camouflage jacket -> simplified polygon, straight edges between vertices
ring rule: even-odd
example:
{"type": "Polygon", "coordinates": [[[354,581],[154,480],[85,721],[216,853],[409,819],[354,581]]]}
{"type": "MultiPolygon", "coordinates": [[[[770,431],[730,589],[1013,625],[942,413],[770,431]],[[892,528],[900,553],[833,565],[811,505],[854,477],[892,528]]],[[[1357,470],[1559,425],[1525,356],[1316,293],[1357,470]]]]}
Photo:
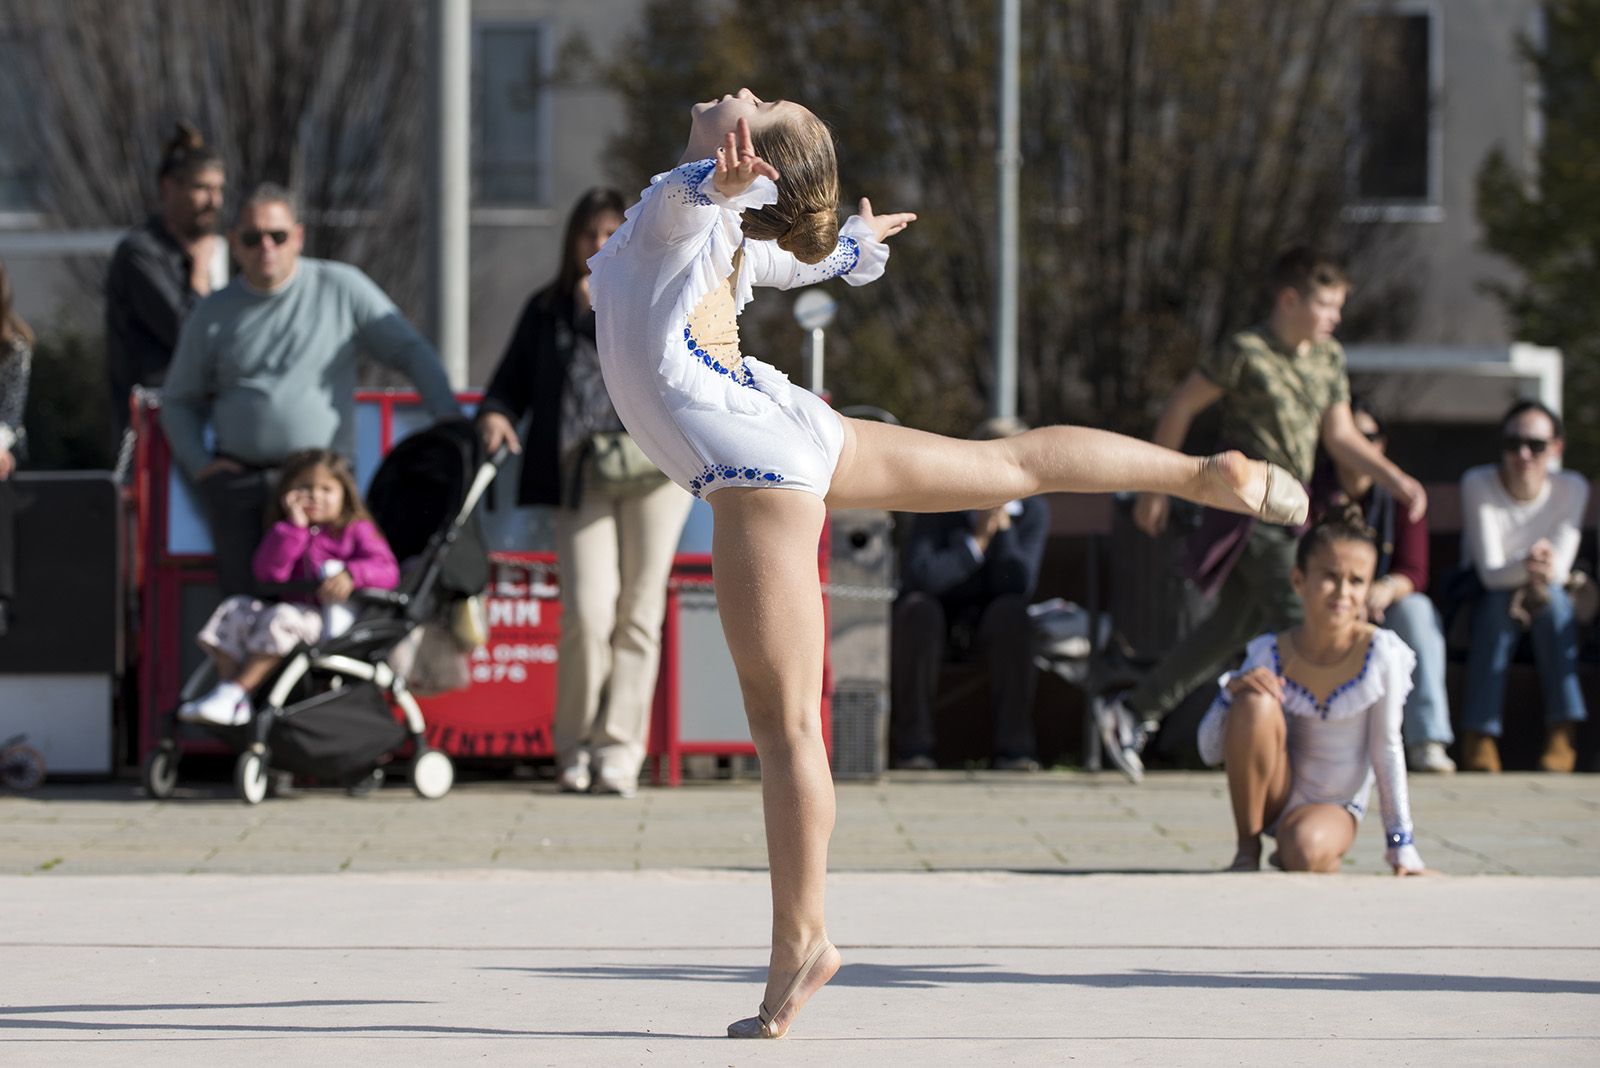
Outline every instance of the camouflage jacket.
{"type": "Polygon", "coordinates": [[[1200,373],[1222,390],[1220,439],[1226,446],[1243,450],[1249,456],[1279,464],[1308,484],[1311,479],[1322,419],[1330,407],[1350,400],[1344,349],[1336,340],[1314,343],[1300,356],[1281,343],[1264,323],[1235,334],[1198,363],[1200,373]]]}

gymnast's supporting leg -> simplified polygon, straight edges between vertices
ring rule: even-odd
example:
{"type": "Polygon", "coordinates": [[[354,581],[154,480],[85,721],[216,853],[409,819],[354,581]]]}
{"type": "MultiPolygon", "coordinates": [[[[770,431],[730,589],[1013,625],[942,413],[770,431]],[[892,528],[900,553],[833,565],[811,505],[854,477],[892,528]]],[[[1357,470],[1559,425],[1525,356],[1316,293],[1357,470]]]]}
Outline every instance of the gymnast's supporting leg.
{"type": "MultiPolygon", "coordinates": [[[[828,843],[835,819],[835,799],[820,721],[825,631],[817,552],[825,511],[822,499],[802,490],[729,488],[708,495],[714,514],[713,553],[719,612],[738,675],[752,736],[760,761],[773,908],[772,951],[763,1005],[774,1014],[770,1034],[781,1035],[809,996],[829,980],[841,964],[838,952],[828,945],[785,1005],[782,995],[810,954],[826,942],[824,902],[828,843]]],[[[756,1021],[742,1021],[734,1027],[752,1032],[756,1021]]]]}

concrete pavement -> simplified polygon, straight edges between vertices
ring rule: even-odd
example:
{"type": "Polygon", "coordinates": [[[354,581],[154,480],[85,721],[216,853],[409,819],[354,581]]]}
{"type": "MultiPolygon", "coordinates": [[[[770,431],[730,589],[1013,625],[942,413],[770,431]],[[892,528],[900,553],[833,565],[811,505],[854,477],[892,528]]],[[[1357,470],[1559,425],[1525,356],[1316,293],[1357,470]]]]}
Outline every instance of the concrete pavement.
{"type": "Polygon", "coordinates": [[[0,916],[0,1062],[25,1065],[349,1062],[361,1058],[404,1064],[1061,1064],[1346,1064],[1356,1059],[1406,1064],[1593,1063],[1600,1055],[1599,778],[1414,779],[1424,856],[1452,875],[1404,880],[1376,876],[1379,842],[1366,827],[1349,874],[1334,877],[1208,874],[1229,856],[1226,805],[1215,775],[1157,775],[1139,789],[1089,775],[1028,776],[947,776],[841,788],[829,924],[846,964],[780,1045],[718,1038],[727,1021],[755,1011],[765,957],[767,898],[755,784],[717,784],[642,793],[638,801],[559,797],[540,785],[471,784],[433,805],[395,788],[363,802],[323,791],[251,809],[228,799],[133,800],[124,786],[53,787],[37,798],[0,800],[0,916]]]}

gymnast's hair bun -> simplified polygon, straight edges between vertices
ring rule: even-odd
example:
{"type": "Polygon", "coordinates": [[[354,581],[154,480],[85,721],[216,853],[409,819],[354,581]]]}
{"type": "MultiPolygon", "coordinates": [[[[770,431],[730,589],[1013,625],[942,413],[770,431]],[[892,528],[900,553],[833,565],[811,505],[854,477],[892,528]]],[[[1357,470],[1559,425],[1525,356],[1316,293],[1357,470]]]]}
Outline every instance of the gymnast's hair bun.
{"type": "Polygon", "coordinates": [[[837,245],[839,228],[838,216],[835,209],[829,208],[807,212],[799,215],[787,231],[779,237],[777,242],[780,247],[790,252],[803,262],[810,264],[818,263],[832,253],[837,245]]]}

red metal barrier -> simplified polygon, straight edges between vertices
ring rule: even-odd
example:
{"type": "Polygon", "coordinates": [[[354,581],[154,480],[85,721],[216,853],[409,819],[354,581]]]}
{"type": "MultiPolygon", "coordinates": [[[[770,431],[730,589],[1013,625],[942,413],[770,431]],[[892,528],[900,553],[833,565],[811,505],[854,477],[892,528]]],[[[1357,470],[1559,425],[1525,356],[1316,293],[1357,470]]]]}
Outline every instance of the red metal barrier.
{"type": "MultiPolygon", "coordinates": [[[[471,658],[472,685],[463,690],[418,699],[427,721],[429,742],[458,758],[542,758],[551,757],[560,615],[559,580],[552,552],[491,553],[491,577],[488,589],[489,643],[471,658]]],[[[131,582],[140,595],[139,638],[127,645],[137,674],[139,703],[133,728],[140,762],[159,740],[161,718],[175,706],[183,682],[182,649],[192,639],[181,613],[184,588],[215,583],[211,556],[168,552],[169,474],[172,458],[152,405],[133,412],[138,437],[132,483],[135,532],[131,582]]],[[[711,569],[708,555],[680,553],[674,561],[662,637],[662,652],[647,749],[657,783],[679,784],[684,755],[754,755],[751,743],[683,738],[678,694],[682,653],[678,590],[686,585],[710,585],[711,569]]],[[[357,402],[378,408],[382,451],[392,445],[395,410],[418,403],[413,392],[357,391],[357,402]]],[[[821,710],[823,736],[831,748],[831,681],[825,662],[825,691],[821,710]]],[[[818,552],[822,579],[827,580],[827,531],[818,552]]],[[[222,751],[216,743],[194,743],[191,751],[222,751]]],[[[476,403],[479,394],[461,394],[464,403],[476,403]]]]}

